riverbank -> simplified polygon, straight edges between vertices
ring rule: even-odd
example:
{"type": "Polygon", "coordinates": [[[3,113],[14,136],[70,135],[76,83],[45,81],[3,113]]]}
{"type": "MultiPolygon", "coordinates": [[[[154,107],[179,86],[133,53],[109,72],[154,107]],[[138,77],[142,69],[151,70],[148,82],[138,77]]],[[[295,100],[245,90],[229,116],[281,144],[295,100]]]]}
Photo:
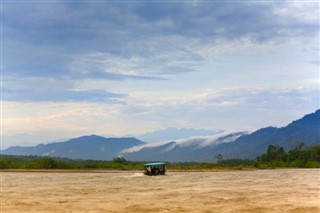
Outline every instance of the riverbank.
{"type": "MultiPolygon", "coordinates": [[[[138,172],[143,172],[142,168],[141,170],[133,169],[1,169],[0,172],[37,172],[58,173],[119,173],[138,172]]],[[[222,168],[202,169],[167,169],[167,172],[212,172],[231,171],[248,171],[257,170],[257,168],[235,168],[229,167],[231,168],[222,168]]]]}

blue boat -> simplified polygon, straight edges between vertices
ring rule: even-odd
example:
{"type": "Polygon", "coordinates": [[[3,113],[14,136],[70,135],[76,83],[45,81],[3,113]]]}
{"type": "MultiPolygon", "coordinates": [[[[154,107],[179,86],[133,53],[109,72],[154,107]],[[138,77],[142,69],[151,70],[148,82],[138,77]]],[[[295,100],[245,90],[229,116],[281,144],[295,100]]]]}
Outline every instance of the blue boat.
{"type": "Polygon", "coordinates": [[[166,164],[163,162],[154,162],[150,163],[144,164],[144,174],[147,175],[165,175],[166,169],[166,164]]]}

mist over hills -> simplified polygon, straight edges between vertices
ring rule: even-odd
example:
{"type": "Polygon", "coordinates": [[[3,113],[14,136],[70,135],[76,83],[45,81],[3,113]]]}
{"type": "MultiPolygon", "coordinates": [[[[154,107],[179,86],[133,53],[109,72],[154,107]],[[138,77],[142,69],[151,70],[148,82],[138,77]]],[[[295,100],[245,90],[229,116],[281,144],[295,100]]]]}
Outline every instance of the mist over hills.
{"type": "Polygon", "coordinates": [[[212,150],[220,144],[227,143],[232,143],[234,140],[242,135],[246,134],[246,132],[235,132],[233,133],[225,133],[211,136],[207,137],[200,137],[198,138],[194,137],[185,139],[181,139],[176,141],[165,142],[161,142],[153,144],[146,144],[135,147],[130,148],[122,151],[123,156],[127,159],[132,160],[151,160],[155,161],[162,160],[170,161],[174,162],[179,161],[213,161],[215,156],[212,156],[212,150]]]}
{"type": "Polygon", "coordinates": [[[180,129],[171,127],[163,130],[153,131],[155,132],[150,132],[136,136],[139,140],[145,141],[149,143],[156,142],[171,140],[175,140],[192,137],[197,136],[209,136],[223,132],[223,130],[214,130],[216,131],[204,129],[183,128],[180,129]]]}
{"type": "MultiPolygon", "coordinates": [[[[265,152],[267,148],[270,144],[281,146],[288,150],[294,147],[300,143],[304,143],[307,146],[320,145],[320,109],[315,112],[307,115],[302,118],[292,122],[286,126],[281,128],[271,127],[262,128],[250,134],[243,132],[226,132],[220,133],[212,131],[214,134],[207,136],[195,136],[187,138],[158,142],[148,143],[132,137],[128,138],[107,138],[95,135],[78,137],[64,142],[59,142],[27,147],[15,146],[2,150],[2,154],[17,155],[31,155],[48,156],[65,157],[73,159],[83,159],[110,160],[115,157],[122,156],[129,160],[138,160],[150,161],[154,160],[171,161],[189,161],[208,162],[215,161],[218,154],[222,155],[224,159],[237,158],[243,158],[253,159],[257,156],[265,152]]],[[[208,133],[211,131],[206,131],[200,130],[201,134],[208,133]]],[[[160,136],[164,131],[158,131],[160,136]]],[[[169,129],[168,131],[174,131],[177,129],[169,129]]]]}
{"type": "Polygon", "coordinates": [[[306,115],[302,118],[298,120],[292,122],[286,126],[281,128],[269,127],[263,128],[252,133],[244,136],[240,137],[231,144],[222,144],[215,148],[215,153],[219,152],[225,156],[225,158],[247,158],[252,159],[266,151],[269,144],[277,145],[283,147],[287,151],[293,148],[299,144],[303,143],[307,146],[311,146],[320,144],[320,110],[317,110],[316,112],[306,115]]]}
{"type": "Polygon", "coordinates": [[[165,143],[161,143],[157,146],[148,144],[141,145],[138,149],[131,148],[127,150],[124,150],[124,157],[132,160],[136,160],[140,159],[145,160],[161,160],[165,159],[169,161],[216,161],[216,156],[220,154],[223,155],[224,159],[236,158],[247,159],[253,159],[259,155],[263,154],[267,149],[270,144],[281,146],[287,151],[293,148],[300,143],[304,143],[306,146],[310,146],[320,144],[320,109],[315,112],[305,116],[298,120],[294,121],[285,127],[280,128],[272,127],[268,127],[261,129],[249,134],[242,132],[218,135],[216,137],[206,138],[207,143],[206,146],[201,146],[203,139],[189,139],[188,143],[179,143],[176,141],[165,143]]]}

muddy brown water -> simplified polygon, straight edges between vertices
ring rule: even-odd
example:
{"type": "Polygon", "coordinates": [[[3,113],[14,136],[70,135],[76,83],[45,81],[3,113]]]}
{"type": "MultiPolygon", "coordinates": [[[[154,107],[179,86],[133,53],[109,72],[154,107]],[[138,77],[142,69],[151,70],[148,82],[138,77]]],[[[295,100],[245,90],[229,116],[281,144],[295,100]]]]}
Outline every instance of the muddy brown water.
{"type": "Polygon", "coordinates": [[[273,170],[233,171],[209,172],[169,172],[164,176],[145,176],[138,172],[113,172],[101,171],[96,173],[92,172],[63,173],[59,172],[1,172],[1,213],[14,212],[116,212],[208,212],[235,212],[251,212],[256,213],[265,212],[320,213],[320,169],[275,169],[273,170]]]}

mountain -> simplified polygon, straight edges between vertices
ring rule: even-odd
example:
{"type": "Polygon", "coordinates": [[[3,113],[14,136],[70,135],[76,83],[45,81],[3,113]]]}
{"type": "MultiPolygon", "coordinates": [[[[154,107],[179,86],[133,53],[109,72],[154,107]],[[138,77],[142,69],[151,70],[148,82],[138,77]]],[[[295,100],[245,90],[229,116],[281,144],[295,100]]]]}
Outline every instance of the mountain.
{"type": "Polygon", "coordinates": [[[160,130],[143,134],[136,136],[139,139],[150,143],[162,141],[175,140],[192,137],[197,136],[208,136],[217,134],[223,132],[222,130],[215,130],[215,131],[204,129],[183,128],[180,129],[176,128],[166,128],[168,129],[160,130]]]}
{"type": "Polygon", "coordinates": [[[295,147],[302,142],[306,146],[320,145],[320,110],[317,110],[316,112],[306,115],[302,118],[298,120],[294,121],[285,127],[280,128],[270,127],[264,128],[257,131],[251,134],[240,137],[231,144],[222,144],[216,147],[215,153],[219,153],[223,154],[227,158],[246,158],[253,159],[262,153],[266,152],[267,148],[270,144],[277,145],[283,147],[287,151],[295,147]]]}
{"type": "MultiPolygon", "coordinates": [[[[287,151],[302,143],[307,146],[320,145],[320,109],[315,112],[307,115],[302,118],[295,121],[282,128],[268,127],[258,130],[250,134],[243,132],[225,132],[208,136],[196,136],[187,138],[149,143],[145,143],[135,138],[106,138],[94,135],[81,137],[72,139],[65,142],[45,144],[29,147],[23,147],[15,146],[2,151],[2,154],[21,155],[31,155],[50,156],[65,157],[75,159],[86,159],[109,160],[117,156],[121,156],[129,160],[150,161],[156,160],[167,161],[188,161],[209,162],[216,161],[216,156],[220,154],[226,159],[234,158],[253,159],[265,152],[270,144],[281,146],[287,151]]],[[[167,136],[170,138],[174,136],[167,136]]]]}
{"type": "Polygon", "coordinates": [[[2,151],[2,154],[15,155],[31,155],[46,156],[65,157],[73,159],[82,159],[105,160],[110,160],[114,157],[118,156],[118,153],[122,150],[131,147],[145,144],[145,143],[135,138],[105,138],[100,136],[94,135],[89,136],[84,136],[68,140],[69,141],[44,144],[40,144],[36,146],[25,147],[17,146],[10,147],[2,151]]]}
{"type": "Polygon", "coordinates": [[[183,144],[183,145],[173,141],[155,146],[143,145],[139,147],[142,149],[132,148],[128,150],[124,150],[124,157],[131,159],[157,160],[180,161],[216,161],[215,157],[219,154],[223,155],[224,159],[238,158],[247,159],[253,159],[259,155],[263,154],[267,149],[270,144],[281,146],[287,151],[295,147],[300,143],[303,143],[307,146],[311,146],[320,144],[320,110],[317,110],[316,112],[309,114],[298,120],[294,121],[285,127],[280,128],[268,127],[258,130],[250,134],[239,133],[235,133],[214,139],[206,146],[198,146],[202,142],[194,139],[192,143],[183,144]],[[226,139],[227,142],[220,143],[222,138],[226,139]]]}

